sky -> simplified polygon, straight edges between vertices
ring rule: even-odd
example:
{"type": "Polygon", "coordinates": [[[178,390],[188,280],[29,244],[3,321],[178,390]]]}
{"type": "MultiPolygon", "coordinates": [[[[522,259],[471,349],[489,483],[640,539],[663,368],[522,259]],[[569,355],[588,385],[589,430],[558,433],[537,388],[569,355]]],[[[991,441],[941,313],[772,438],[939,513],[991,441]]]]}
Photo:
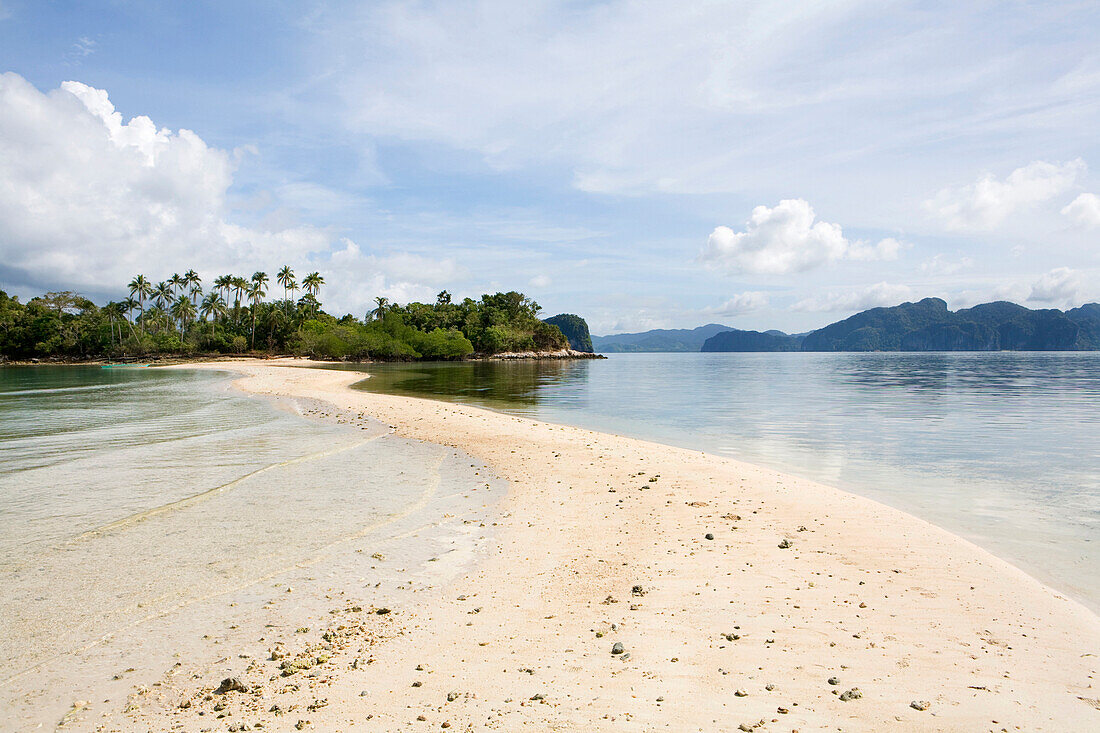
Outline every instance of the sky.
{"type": "Polygon", "coordinates": [[[1069,307],[1100,299],[1100,8],[1096,2],[827,2],[455,1],[117,0],[0,0],[0,288],[25,298],[48,290],[75,289],[99,301],[121,297],[137,272],[157,281],[193,267],[207,281],[227,272],[321,271],[325,310],[363,316],[378,295],[402,302],[516,289],[538,300],[546,314],[578,312],[597,334],[720,323],[740,328],[807,331],[866,308],[937,296],[955,308],[1003,298],[1034,307],[1069,307]]]}

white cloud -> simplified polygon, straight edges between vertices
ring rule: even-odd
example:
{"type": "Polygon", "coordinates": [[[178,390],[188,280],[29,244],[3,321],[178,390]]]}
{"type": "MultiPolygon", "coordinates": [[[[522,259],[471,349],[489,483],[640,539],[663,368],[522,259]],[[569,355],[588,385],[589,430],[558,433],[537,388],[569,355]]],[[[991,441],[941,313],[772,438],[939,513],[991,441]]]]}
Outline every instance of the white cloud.
{"type": "Polygon", "coordinates": [[[348,312],[362,316],[377,295],[399,303],[414,301],[432,302],[440,290],[452,288],[455,282],[469,278],[469,271],[451,258],[435,258],[405,253],[383,256],[364,254],[354,241],[344,238],[341,242],[342,248],[334,251],[328,261],[318,264],[317,268],[330,283],[334,281],[342,286],[324,301],[327,309],[335,313],[348,312]]]}
{"type": "Polygon", "coordinates": [[[552,281],[547,275],[538,275],[530,279],[529,283],[532,287],[539,288],[546,288],[550,286],[552,281]]]}
{"type": "Polygon", "coordinates": [[[951,229],[992,230],[1013,214],[1050,200],[1071,189],[1087,169],[1083,160],[1077,159],[1062,164],[1036,161],[1014,170],[1003,181],[988,173],[983,175],[974,184],[944,188],[924,204],[926,208],[951,229]]]}
{"type": "MultiPolygon", "coordinates": [[[[898,187],[962,156],[988,165],[988,150],[1025,149],[1055,139],[1070,150],[1090,145],[1099,77],[1089,68],[1074,74],[1064,60],[1094,56],[1085,11],[1033,4],[993,15],[984,4],[955,3],[931,14],[911,6],[853,0],[834,2],[795,0],[776,5],[738,0],[685,4],[638,0],[609,0],[597,3],[491,0],[475,2],[379,0],[350,9],[341,2],[315,14],[313,58],[347,109],[343,116],[359,134],[429,142],[473,152],[496,169],[546,164],[571,173],[578,189],[602,192],[710,192],[768,190],[787,184],[794,169],[867,183],[870,178],[898,187]],[[886,155],[864,164],[866,156],[886,155]]],[[[858,187],[839,187],[837,197],[858,187]]]]}
{"type": "Polygon", "coordinates": [[[1068,267],[1058,267],[1042,275],[1031,287],[1031,291],[1028,300],[1035,302],[1070,305],[1076,300],[1081,284],[1078,272],[1068,267]]]}
{"type": "Polygon", "coordinates": [[[735,295],[718,306],[703,307],[698,313],[707,316],[735,316],[762,310],[768,306],[769,300],[766,293],[757,291],[747,291],[735,295]]]}
{"type": "Polygon", "coordinates": [[[791,306],[791,310],[805,312],[823,312],[827,313],[860,311],[875,307],[898,305],[912,297],[912,289],[907,286],[881,282],[860,290],[828,294],[804,299],[791,306]]]}
{"type": "Polygon", "coordinates": [[[964,256],[956,260],[952,260],[946,257],[942,254],[937,254],[920,264],[920,268],[923,273],[936,276],[950,276],[969,269],[973,267],[974,263],[972,258],[964,256]]]}
{"type": "Polygon", "coordinates": [[[273,268],[284,262],[304,263],[312,253],[327,251],[329,238],[325,232],[310,227],[250,228],[233,223],[227,216],[226,193],[233,180],[234,162],[228,152],[210,147],[193,131],[160,129],[147,117],[140,116],[124,122],[105,92],[77,82],[64,82],[60,88],[45,95],[15,73],[0,74],[0,259],[6,270],[6,279],[25,288],[69,287],[97,292],[119,292],[134,273],[141,272],[156,279],[194,266],[205,277],[236,267],[244,269],[273,268]]]}
{"type": "Polygon", "coordinates": [[[1100,196],[1090,193],[1083,193],[1061,210],[1061,214],[1068,217],[1079,226],[1089,228],[1100,227],[1100,196]]]}
{"type": "Polygon", "coordinates": [[[885,239],[874,245],[859,241],[852,244],[844,235],[839,225],[815,219],[815,212],[807,201],[800,199],[785,199],[771,209],[763,205],[755,207],[744,232],[735,232],[727,226],[719,226],[711,233],[699,259],[710,266],[727,271],[758,274],[783,274],[806,271],[843,258],[860,260],[895,259],[904,244],[892,238],[885,239]]]}
{"type": "Polygon", "coordinates": [[[893,238],[885,238],[874,244],[861,240],[851,243],[846,254],[848,259],[860,261],[890,261],[897,260],[902,250],[909,248],[912,245],[893,238]]]}

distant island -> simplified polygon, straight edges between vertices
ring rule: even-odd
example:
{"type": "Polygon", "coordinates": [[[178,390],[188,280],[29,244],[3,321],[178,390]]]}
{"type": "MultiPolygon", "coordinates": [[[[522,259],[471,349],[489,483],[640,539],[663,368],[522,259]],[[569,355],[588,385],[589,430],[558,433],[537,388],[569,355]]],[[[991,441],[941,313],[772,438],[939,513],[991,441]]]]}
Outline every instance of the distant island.
{"type": "Polygon", "coordinates": [[[937,297],[890,307],[874,308],[808,333],[790,334],[775,330],[764,331],[740,330],[712,324],[692,330],[663,330],[594,338],[597,349],[612,351],[791,352],[884,351],[1069,351],[1100,350],[1100,303],[1091,303],[1070,310],[1044,309],[1033,310],[1011,302],[998,301],[950,312],[945,301],[937,297]],[[712,331],[695,349],[690,348],[696,334],[712,331]]]}
{"type": "Polygon", "coordinates": [[[628,333],[605,336],[593,336],[592,341],[596,351],[604,353],[651,352],[698,352],[708,338],[722,332],[734,330],[730,327],[718,324],[709,324],[693,329],[660,329],[637,333],[628,333]]]}
{"type": "Polygon", "coordinates": [[[350,313],[337,317],[324,311],[319,296],[325,280],[316,271],[298,279],[290,266],[281,267],[273,280],[261,270],[248,277],[226,274],[205,287],[194,269],[156,283],[139,274],[128,285],[129,298],[100,305],[73,291],[50,292],[24,303],[0,290],[0,361],[119,359],[210,356],[230,354],[297,355],[330,360],[444,360],[505,355],[511,358],[580,358],[593,351],[586,321],[577,315],[563,314],[541,321],[539,305],[523,294],[512,290],[454,302],[449,292],[441,291],[433,303],[394,304],[384,297],[375,297],[374,308],[360,319],[350,313]],[[269,289],[281,290],[283,298],[267,299],[269,289]]]}

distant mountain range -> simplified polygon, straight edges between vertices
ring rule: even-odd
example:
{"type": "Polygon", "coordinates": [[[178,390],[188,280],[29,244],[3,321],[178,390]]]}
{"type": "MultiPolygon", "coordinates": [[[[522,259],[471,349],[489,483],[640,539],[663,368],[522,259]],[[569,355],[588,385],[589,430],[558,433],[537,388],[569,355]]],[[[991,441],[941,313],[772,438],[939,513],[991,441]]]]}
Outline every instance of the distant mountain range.
{"type": "Polygon", "coordinates": [[[637,333],[630,333],[605,336],[592,336],[593,346],[597,352],[606,353],[637,352],[698,352],[708,338],[722,332],[732,330],[731,327],[718,324],[709,324],[693,329],[660,329],[637,333]]]}
{"type": "Polygon", "coordinates": [[[897,351],[1100,350],[1100,303],[1091,303],[1066,311],[1051,309],[1033,310],[1011,302],[997,301],[955,311],[948,310],[946,302],[937,298],[927,298],[918,302],[871,309],[805,334],[789,334],[779,331],[750,331],[728,328],[712,324],[692,330],[659,330],[644,333],[592,338],[597,351],[683,351],[726,352],[832,351],[897,351]],[[710,331],[696,348],[691,348],[698,336],[710,331]]]}

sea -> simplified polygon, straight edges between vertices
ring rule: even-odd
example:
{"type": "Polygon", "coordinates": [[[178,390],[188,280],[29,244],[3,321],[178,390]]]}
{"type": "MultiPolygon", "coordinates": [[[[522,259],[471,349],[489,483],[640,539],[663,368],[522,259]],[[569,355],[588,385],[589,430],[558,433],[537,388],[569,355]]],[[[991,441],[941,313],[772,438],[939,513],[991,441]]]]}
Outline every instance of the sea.
{"type": "Polygon", "coordinates": [[[997,353],[659,353],[611,354],[607,360],[382,364],[352,367],[372,374],[359,388],[467,403],[542,420],[630,436],[731,457],[835,486],[911,513],[966,538],[1097,611],[1100,607],[1100,353],[1001,352],[997,353]]]}
{"type": "Polygon", "coordinates": [[[460,520],[485,510],[506,487],[483,466],[454,449],[398,438],[384,425],[304,400],[255,398],[233,389],[230,373],[204,370],[85,366],[0,367],[0,730],[53,728],[79,699],[92,703],[79,714],[93,719],[104,698],[123,699],[133,685],[157,685],[182,664],[190,674],[231,674],[236,669],[221,649],[242,648],[275,629],[283,632],[327,620],[334,588],[356,589],[355,603],[382,605],[390,594],[418,585],[433,586],[472,563],[481,523],[460,520]]]}

